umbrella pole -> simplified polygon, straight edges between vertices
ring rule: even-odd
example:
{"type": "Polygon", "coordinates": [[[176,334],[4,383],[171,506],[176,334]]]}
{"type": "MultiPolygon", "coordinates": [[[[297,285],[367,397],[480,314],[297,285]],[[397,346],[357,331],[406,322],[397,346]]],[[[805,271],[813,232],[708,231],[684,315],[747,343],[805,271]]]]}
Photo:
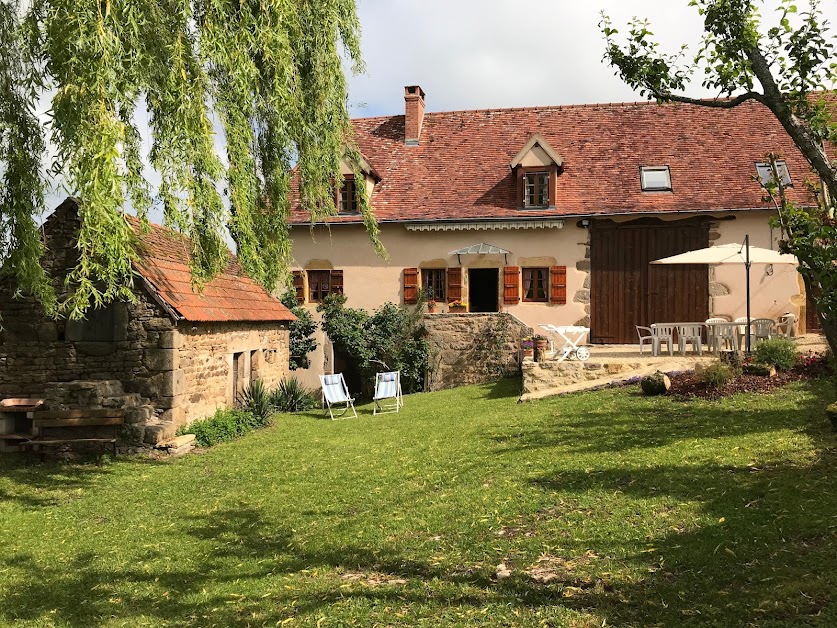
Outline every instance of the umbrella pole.
{"type": "Polygon", "coordinates": [[[746,315],[747,319],[746,332],[746,355],[750,355],[751,351],[751,328],[750,324],[751,318],[750,282],[750,271],[751,265],[749,253],[749,237],[748,233],[745,237],[745,257],[746,279],[746,315]]]}

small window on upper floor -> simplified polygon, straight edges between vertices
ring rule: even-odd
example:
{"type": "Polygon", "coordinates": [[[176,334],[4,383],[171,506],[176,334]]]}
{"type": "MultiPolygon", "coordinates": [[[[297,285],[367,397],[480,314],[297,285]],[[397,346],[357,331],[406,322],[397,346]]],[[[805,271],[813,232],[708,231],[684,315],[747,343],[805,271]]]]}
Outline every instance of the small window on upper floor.
{"type": "Polygon", "coordinates": [[[671,179],[669,166],[641,166],[641,187],[642,191],[672,191],[671,179]]]}
{"type": "MultiPolygon", "coordinates": [[[[765,187],[774,179],[771,164],[766,162],[757,162],[756,165],[757,172],[761,185],[765,187]]],[[[781,182],[784,187],[791,187],[793,186],[786,162],[783,160],[776,160],[777,169],[781,182]]]]}
{"type": "Polygon", "coordinates": [[[524,207],[535,208],[548,207],[550,203],[549,194],[549,172],[527,172],[524,176],[524,207]]]}
{"type": "Polygon", "coordinates": [[[358,214],[358,204],[356,182],[353,176],[345,176],[343,185],[340,191],[338,211],[341,214],[358,214]]]}

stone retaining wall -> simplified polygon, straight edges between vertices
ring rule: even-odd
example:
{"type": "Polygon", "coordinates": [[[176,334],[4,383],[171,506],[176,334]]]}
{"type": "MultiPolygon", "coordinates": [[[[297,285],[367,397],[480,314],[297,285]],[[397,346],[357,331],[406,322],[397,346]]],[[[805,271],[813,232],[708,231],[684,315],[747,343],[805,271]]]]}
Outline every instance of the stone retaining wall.
{"type": "Polygon", "coordinates": [[[430,371],[427,376],[425,390],[434,391],[462,385],[488,382],[507,376],[519,375],[520,369],[520,346],[523,338],[532,335],[532,329],[513,316],[505,313],[487,313],[483,314],[429,314],[424,317],[424,324],[429,333],[430,353],[430,371]]]}

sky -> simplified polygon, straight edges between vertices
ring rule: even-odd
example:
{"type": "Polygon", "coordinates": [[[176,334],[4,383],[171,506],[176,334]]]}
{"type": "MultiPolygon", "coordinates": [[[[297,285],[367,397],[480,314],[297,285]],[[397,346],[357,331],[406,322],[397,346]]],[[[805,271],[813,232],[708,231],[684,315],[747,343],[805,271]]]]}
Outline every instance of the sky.
{"type": "MultiPolygon", "coordinates": [[[[697,43],[702,33],[702,17],[685,0],[443,0],[356,0],[362,31],[362,53],[368,69],[364,75],[349,78],[349,104],[352,117],[403,114],[403,86],[417,84],[426,92],[426,111],[432,111],[633,101],[643,99],[622,83],[603,60],[604,42],[598,25],[603,10],[620,30],[633,16],[647,18],[663,50],[675,53],[682,43],[697,43]]],[[[837,25],[837,0],[823,0],[822,6],[833,25],[837,25]]],[[[689,91],[690,95],[713,96],[697,84],[689,91]]],[[[770,11],[763,11],[765,20],[772,18],[770,11]]],[[[777,4],[775,0],[768,0],[766,7],[777,4]]],[[[808,3],[798,0],[800,10],[808,3]]]]}

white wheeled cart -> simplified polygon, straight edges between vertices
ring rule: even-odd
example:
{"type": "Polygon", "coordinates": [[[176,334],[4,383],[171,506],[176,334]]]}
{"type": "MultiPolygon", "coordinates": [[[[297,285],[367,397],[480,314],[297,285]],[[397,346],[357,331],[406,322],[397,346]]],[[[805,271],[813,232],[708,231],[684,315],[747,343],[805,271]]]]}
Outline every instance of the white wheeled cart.
{"type": "Polygon", "coordinates": [[[589,333],[591,328],[580,326],[561,326],[549,325],[545,327],[554,333],[558,335],[563,339],[564,343],[560,349],[557,361],[561,362],[573,356],[578,360],[582,362],[588,360],[591,354],[589,348],[582,343],[589,333]]]}

